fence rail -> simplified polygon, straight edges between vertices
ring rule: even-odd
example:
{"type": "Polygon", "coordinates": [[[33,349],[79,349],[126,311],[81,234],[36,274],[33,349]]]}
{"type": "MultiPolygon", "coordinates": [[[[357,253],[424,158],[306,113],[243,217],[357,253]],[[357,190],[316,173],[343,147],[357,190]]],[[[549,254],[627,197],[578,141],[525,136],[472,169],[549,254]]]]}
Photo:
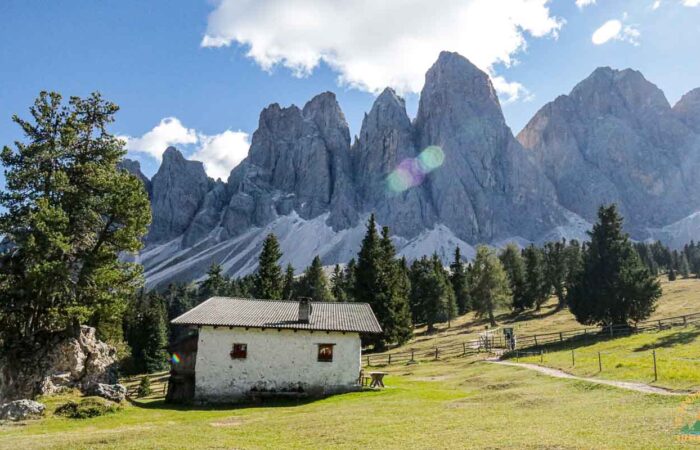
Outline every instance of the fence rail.
{"type": "MultiPolygon", "coordinates": [[[[541,348],[564,343],[571,343],[582,340],[585,342],[611,338],[628,336],[638,333],[687,326],[688,324],[700,322],[700,312],[678,316],[638,322],[632,325],[623,324],[606,326],[601,328],[583,328],[558,332],[536,334],[517,337],[516,349],[508,348],[507,342],[501,335],[492,337],[487,346],[484,346],[484,340],[478,339],[448,344],[443,346],[439,345],[428,349],[411,349],[407,351],[381,354],[364,354],[363,358],[366,366],[379,365],[389,365],[397,363],[409,363],[421,360],[437,360],[441,358],[465,356],[481,353],[503,353],[517,350],[519,355],[524,355],[523,349],[541,348]]],[[[533,352],[539,354],[542,352],[533,352]]]]}

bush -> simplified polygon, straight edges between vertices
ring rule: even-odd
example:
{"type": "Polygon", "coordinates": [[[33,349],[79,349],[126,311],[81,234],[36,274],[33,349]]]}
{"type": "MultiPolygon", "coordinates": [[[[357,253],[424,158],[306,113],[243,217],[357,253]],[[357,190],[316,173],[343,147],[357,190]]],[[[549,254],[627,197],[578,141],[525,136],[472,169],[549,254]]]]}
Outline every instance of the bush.
{"type": "Polygon", "coordinates": [[[81,402],[70,401],[60,406],[55,410],[54,414],[60,416],[77,419],[83,419],[96,417],[116,412],[119,408],[110,402],[103,401],[99,399],[88,398],[80,401],[81,402]]]}
{"type": "Polygon", "coordinates": [[[144,397],[149,396],[152,392],[149,376],[144,376],[141,380],[140,384],[139,385],[137,393],[138,397],[144,397]]]}

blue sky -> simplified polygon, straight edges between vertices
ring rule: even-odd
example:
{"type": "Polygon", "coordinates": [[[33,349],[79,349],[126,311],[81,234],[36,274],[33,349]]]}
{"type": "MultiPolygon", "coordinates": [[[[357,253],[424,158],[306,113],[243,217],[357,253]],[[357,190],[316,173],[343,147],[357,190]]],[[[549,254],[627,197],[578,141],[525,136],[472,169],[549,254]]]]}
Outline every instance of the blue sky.
{"type": "Polygon", "coordinates": [[[190,157],[203,159],[211,176],[224,176],[246,153],[249,136],[256,128],[260,110],[271,103],[302,105],[314,95],[327,90],[335,91],[354,135],[358,132],[364,112],[368,111],[378,90],[389,83],[405,95],[410,116],[415,114],[422,75],[441,49],[460,51],[494,77],[509,125],[516,134],[543,104],[566,92],[598,66],[637,69],[663,90],[672,104],[700,82],[700,0],[577,0],[447,0],[437,3],[418,0],[399,2],[308,0],[222,0],[77,1],[2,0],[0,8],[0,144],[6,145],[21,137],[9,118],[14,112],[26,117],[27,109],[41,89],[82,96],[97,89],[121,107],[113,131],[129,140],[130,156],[140,160],[146,174],[153,175],[166,142],[176,144],[190,157]]]}

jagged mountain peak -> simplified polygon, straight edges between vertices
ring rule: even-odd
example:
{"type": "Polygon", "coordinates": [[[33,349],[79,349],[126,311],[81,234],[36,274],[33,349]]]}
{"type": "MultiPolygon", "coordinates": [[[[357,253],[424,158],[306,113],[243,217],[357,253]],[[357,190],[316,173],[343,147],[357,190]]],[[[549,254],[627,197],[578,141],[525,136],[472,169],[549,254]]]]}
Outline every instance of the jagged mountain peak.
{"type": "Polygon", "coordinates": [[[700,133],[700,88],[696,88],[683,95],[679,101],[674,105],[673,109],[676,115],[687,125],[693,129],[698,133],[700,133]]]}
{"type": "Polygon", "coordinates": [[[621,109],[625,111],[632,110],[650,112],[666,112],[671,108],[663,92],[657,86],[646,79],[641,72],[629,68],[621,70],[605,67],[599,67],[589,76],[574,87],[569,95],[572,100],[583,104],[594,113],[619,114],[621,109]]]}

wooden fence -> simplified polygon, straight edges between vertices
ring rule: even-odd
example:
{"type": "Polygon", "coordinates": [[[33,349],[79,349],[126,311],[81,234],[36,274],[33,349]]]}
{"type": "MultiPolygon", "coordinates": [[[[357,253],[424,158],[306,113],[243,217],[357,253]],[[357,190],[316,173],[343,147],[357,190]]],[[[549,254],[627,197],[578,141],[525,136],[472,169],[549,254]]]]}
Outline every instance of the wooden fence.
{"type": "MultiPolygon", "coordinates": [[[[627,336],[641,332],[656,331],[677,327],[683,327],[689,324],[700,322],[700,312],[679,316],[639,322],[633,325],[622,324],[609,326],[601,328],[583,328],[559,332],[517,336],[516,348],[519,354],[524,354],[523,349],[541,349],[566,343],[585,342],[627,336]]],[[[510,350],[503,335],[498,335],[491,338],[486,347],[483,340],[479,339],[425,349],[411,349],[401,352],[378,354],[363,354],[363,362],[368,366],[401,363],[409,363],[422,360],[436,360],[447,357],[456,357],[484,353],[504,353],[510,350]]]]}

